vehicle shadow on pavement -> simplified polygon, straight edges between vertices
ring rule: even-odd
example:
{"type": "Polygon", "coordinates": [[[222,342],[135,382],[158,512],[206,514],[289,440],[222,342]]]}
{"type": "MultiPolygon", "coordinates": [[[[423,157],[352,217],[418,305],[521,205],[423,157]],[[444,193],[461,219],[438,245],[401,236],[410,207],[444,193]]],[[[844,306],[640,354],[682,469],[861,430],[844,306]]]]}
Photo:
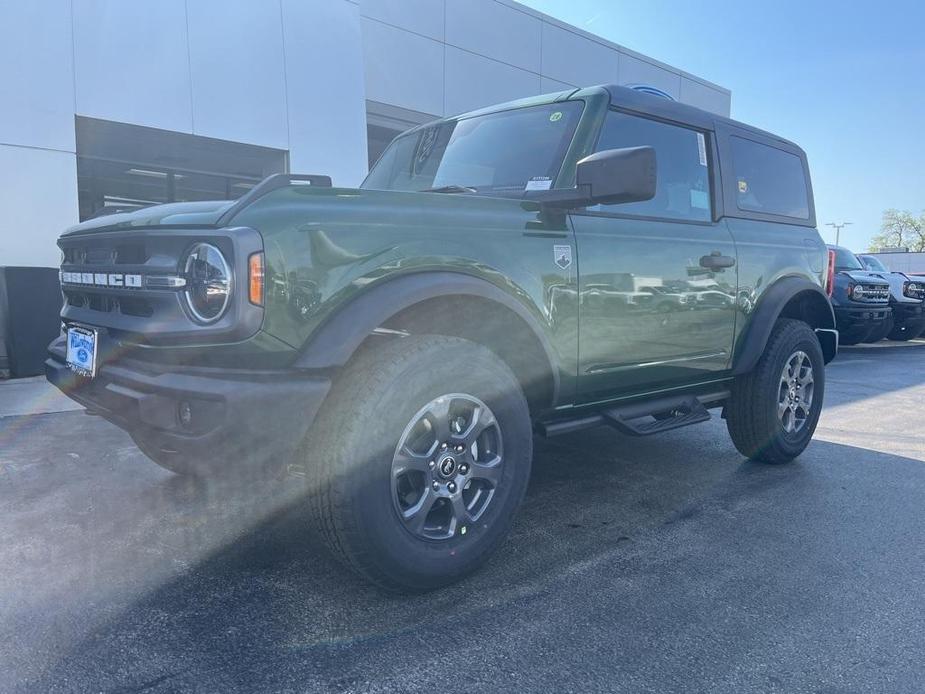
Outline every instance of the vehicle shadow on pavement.
{"type": "MultiPolygon", "coordinates": [[[[756,575],[816,571],[818,562],[838,563],[847,541],[829,519],[858,511],[857,499],[871,498],[870,485],[891,477],[914,479],[920,494],[925,467],[920,461],[817,440],[795,464],[774,467],[743,461],[729,443],[720,421],[650,439],[630,439],[604,428],[549,441],[537,440],[532,483],[511,537],[483,570],[453,587],[423,596],[399,597],[382,594],[331,561],[309,529],[309,517],[302,503],[291,503],[262,519],[254,495],[269,505],[289,494],[285,481],[243,489],[197,486],[173,477],[152,479],[148,493],[166,523],[193,523],[185,542],[163,552],[160,561],[189,561],[182,573],[152,590],[128,599],[118,611],[72,646],[38,680],[30,679],[22,691],[267,691],[294,687],[301,691],[336,691],[400,686],[402,666],[417,671],[448,662],[474,646],[470,639],[484,640],[510,655],[509,670],[519,669],[518,652],[547,648],[552,628],[568,653],[569,638],[582,639],[580,627],[543,624],[534,634],[530,627],[537,615],[560,610],[598,620],[602,607],[590,608],[597,599],[627,611],[611,614],[615,633],[636,620],[641,638],[661,640],[672,623],[663,606],[683,598],[690,601],[677,619],[708,619],[712,612],[752,609],[733,591],[724,594],[725,566],[745,562],[756,575]],[[694,560],[717,568],[696,570],[696,590],[676,568],[694,560]],[[199,544],[221,536],[225,545],[203,558],[195,559],[199,544]],[[638,592],[639,581],[660,580],[659,593],[638,592]],[[226,537],[232,525],[245,529],[226,537]]],[[[606,668],[630,667],[630,647],[625,656],[610,653],[606,668]]],[[[124,509],[123,527],[153,508],[124,509]]],[[[140,550],[119,545],[108,551],[131,552],[140,550]]],[[[533,666],[533,676],[541,676],[543,665],[533,666]]],[[[811,601],[812,580],[803,598],[811,601]]],[[[140,458],[124,465],[146,465],[140,458]]]]}

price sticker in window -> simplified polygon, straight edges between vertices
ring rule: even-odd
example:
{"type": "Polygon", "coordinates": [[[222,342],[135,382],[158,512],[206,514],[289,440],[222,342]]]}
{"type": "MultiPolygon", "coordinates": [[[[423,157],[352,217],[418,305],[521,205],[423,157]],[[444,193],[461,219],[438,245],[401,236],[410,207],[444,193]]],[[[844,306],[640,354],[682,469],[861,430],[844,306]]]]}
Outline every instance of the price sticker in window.
{"type": "Polygon", "coordinates": [[[707,155],[705,143],[705,136],[701,133],[697,133],[698,146],[699,156],[699,161],[701,166],[707,166],[707,155]]]}
{"type": "Polygon", "coordinates": [[[526,191],[542,191],[551,189],[552,183],[552,178],[545,176],[538,177],[534,177],[527,181],[525,188],[526,191]]]}

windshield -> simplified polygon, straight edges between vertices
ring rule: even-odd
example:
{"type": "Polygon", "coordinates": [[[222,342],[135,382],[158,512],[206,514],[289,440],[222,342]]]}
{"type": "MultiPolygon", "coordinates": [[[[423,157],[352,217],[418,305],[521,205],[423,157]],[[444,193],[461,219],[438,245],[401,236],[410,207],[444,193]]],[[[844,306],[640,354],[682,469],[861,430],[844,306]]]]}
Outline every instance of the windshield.
{"type": "Polygon", "coordinates": [[[862,270],[864,269],[857,257],[852,252],[845,248],[839,247],[834,247],[835,257],[835,266],[836,270],[862,270]]]}
{"type": "Polygon", "coordinates": [[[881,272],[890,272],[878,258],[870,256],[860,256],[860,258],[867,269],[872,271],[881,272]]]}
{"type": "Polygon", "coordinates": [[[458,120],[441,122],[411,132],[396,139],[376,164],[361,187],[367,189],[410,191],[426,191],[491,193],[519,197],[527,190],[544,190],[552,187],[576,128],[583,108],[583,102],[576,101],[516,109],[458,120]]]}

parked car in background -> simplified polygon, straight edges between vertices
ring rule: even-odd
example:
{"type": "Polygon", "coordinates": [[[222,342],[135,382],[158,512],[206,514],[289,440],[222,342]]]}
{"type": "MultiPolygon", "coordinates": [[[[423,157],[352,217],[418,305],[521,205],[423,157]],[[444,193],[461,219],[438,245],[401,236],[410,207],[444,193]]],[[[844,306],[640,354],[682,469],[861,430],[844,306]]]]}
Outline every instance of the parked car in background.
{"type": "Polygon", "coordinates": [[[901,272],[890,272],[877,256],[861,254],[857,256],[865,269],[890,283],[890,298],[889,303],[892,311],[891,315],[880,328],[873,331],[866,341],[877,342],[885,337],[891,340],[903,341],[916,338],[925,331],[925,278],[912,278],[901,272]]]}
{"type": "Polygon", "coordinates": [[[840,246],[830,245],[832,270],[830,292],[841,344],[852,345],[868,340],[873,333],[883,331],[888,325],[892,312],[889,305],[890,293],[890,284],[883,278],[866,270],[856,256],[848,249],[840,246]]]}

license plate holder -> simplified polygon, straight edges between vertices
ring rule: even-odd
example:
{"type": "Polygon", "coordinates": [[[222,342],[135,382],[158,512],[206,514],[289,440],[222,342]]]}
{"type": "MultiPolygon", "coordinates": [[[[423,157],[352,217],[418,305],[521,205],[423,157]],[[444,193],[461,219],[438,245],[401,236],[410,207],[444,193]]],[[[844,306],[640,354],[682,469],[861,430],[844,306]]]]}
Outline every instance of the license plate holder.
{"type": "Polygon", "coordinates": [[[69,369],[86,378],[92,378],[96,376],[97,360],[98,330],[77,326],[68,326],[67,331],[67,344],[66,363],[69,369]]]}

